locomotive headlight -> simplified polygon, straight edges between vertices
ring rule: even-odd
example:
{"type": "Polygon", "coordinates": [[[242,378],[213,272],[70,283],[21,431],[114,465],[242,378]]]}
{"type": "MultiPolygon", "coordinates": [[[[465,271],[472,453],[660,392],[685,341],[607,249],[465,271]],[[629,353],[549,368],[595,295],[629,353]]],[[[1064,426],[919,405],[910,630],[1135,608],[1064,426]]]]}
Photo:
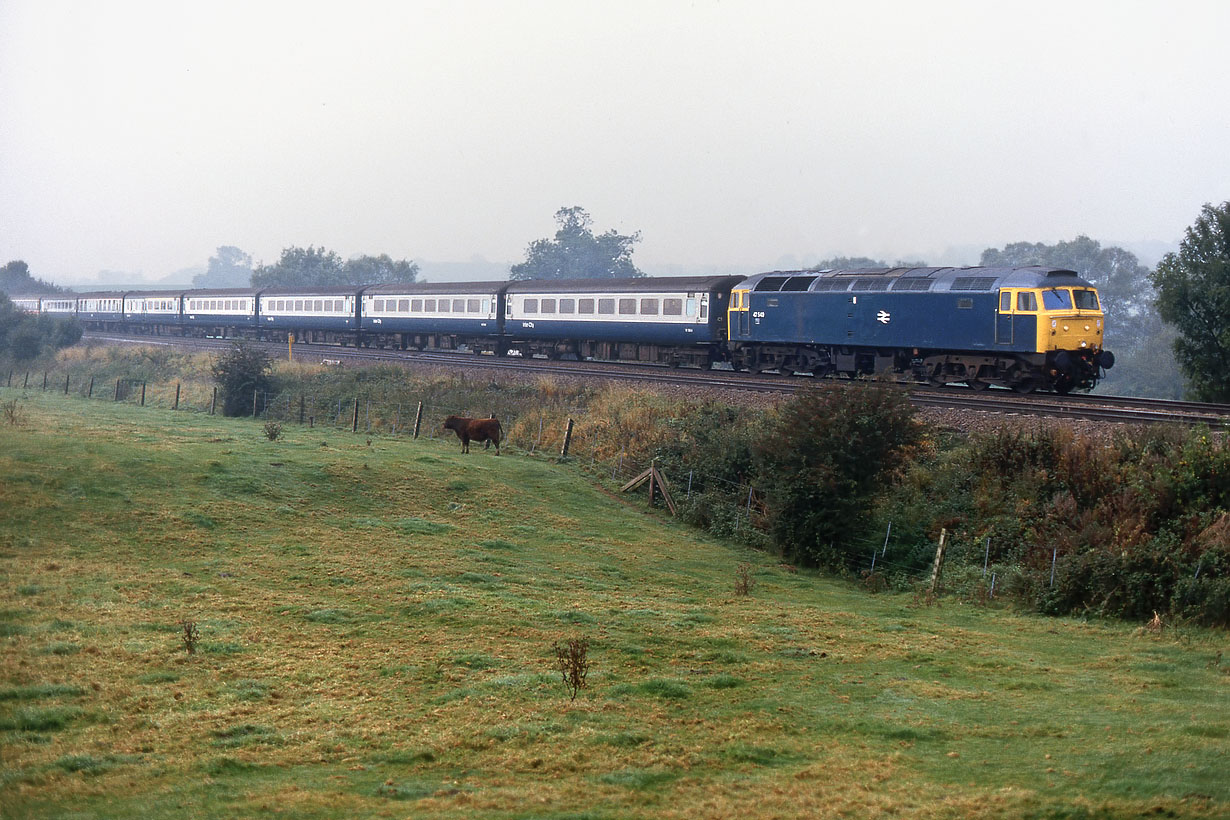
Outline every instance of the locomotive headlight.
{"type": "Polygon", "coordinates": [[[1051,324],[1052,328],[1056,328],[1058,323],[1057,324],[1057,320],[1052,319],[1051,324]]]}
{"type": "Polygon", "coordinates": [[[1085,325],[1084,327],[1085,331],[1089,331],[1091,329],[1089,325],[1085,325]]]}
{"type": "Polygon", "coordinates": [[[1087,347],[1087,342],[1083,340],[1080,343],[1080,347],[1083,348],[1087,347]]]}
{"type": "Polygon", "coordinates": [[[1063,329],[1065,332],[1069,331],[1069,326],[1064,324],[1063,329]]]}

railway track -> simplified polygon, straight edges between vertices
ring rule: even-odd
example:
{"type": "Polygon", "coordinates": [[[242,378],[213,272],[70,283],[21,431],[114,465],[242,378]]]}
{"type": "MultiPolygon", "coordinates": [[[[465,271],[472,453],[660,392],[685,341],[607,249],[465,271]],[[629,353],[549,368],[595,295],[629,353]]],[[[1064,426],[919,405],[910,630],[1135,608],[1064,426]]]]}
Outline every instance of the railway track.
{"type": "MultiPolygon", "coordinates": [[[[628,383],[668,384],[702,390],[719,390],[777,394],[793,393],[815,383],[810,377],[756,374],[719,370],[705,371],[610,362],[507,358],[440,351],[401,351],[300,344],[292,350],[296,360],[339,365],[373,363],[413,364],[501,371],[519,375],[545,375],[603,379],[628,383]]],[[[1230,429],[1230,405],[1092,394],[1019,394],[1005,390],[975,391],[959,387],[935,387],[910,385],[905,387],[913,404],[919,407],[998,413],[1007,415],[1055,417],[1128,424],[1172,423],[1190,426],[1204,424],[1214,429],[1230,429]]],[[[84,342],[165,346],[204,351],[226,350],[233,341],[209,338],[128,336],[109,333],[86,333],[84,342]]],[[[287,346],[274,342],[253,342],[278,359],[287,357],[287,346]]],[[[853,384],[844,380],[832,380],[833,384],[853,384]]]]}

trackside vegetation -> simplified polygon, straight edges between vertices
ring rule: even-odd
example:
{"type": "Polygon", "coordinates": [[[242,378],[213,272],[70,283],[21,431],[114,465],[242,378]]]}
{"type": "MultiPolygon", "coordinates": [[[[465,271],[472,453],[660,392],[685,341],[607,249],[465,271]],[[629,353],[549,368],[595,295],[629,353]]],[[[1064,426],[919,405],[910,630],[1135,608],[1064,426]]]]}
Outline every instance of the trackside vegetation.
{"type": "Polygon", "coordinates": [[[1228,812],[1229,665],[1225,632],[1192,625],[1045,617],[949,597],[928,605],[907,592],[877,594],[696,531],[594,486],[577,461],[460,451],[455,442],[287,425],[277,440],[265,436],[262,419],[230,418],[0,387],[0,398],[19,408],[0,429],[0,730],[4,817],[236,817],[283,813],[297,817],[591,818],[846,816],[875,817],[1221,817],[1228,812]],[[562,682],[558,649],[584,645],[584,686],[562,682]]]}

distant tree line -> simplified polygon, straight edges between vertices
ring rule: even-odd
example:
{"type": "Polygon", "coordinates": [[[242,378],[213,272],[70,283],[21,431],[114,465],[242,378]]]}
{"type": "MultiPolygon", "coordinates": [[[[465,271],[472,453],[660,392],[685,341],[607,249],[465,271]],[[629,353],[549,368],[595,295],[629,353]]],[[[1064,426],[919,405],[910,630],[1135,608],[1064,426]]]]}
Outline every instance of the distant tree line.
{"type": "Polygon", "coordinates": [[[76,343],[82,337],[82,327],[75,318],[54,318],[48,314],[30,314],[19,310],[7,296],[0,294],[0,359],[7,359],[14,362],[30,361],[45,352],[51,352],[76,343]]]}

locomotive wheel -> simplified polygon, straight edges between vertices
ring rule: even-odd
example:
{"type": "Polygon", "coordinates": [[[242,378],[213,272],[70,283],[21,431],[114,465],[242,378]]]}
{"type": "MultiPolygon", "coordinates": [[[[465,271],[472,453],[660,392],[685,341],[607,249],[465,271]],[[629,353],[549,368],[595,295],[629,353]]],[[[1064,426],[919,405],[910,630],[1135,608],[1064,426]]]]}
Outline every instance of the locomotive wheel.
{"type": "Polygon", "coordinates": [[[1028,394],[1034,392],[1037,386],[1035,381],[1031,378],[1026,378],[1012,385],[1012,389],[1019,394],[1028,394]]]}
{"type": "Polygon", "coordinates": [[[979,392],[987,390],[990,386],[989,382],[976,379],[967,380],[967,385],[972,389],[979,392]]]}

